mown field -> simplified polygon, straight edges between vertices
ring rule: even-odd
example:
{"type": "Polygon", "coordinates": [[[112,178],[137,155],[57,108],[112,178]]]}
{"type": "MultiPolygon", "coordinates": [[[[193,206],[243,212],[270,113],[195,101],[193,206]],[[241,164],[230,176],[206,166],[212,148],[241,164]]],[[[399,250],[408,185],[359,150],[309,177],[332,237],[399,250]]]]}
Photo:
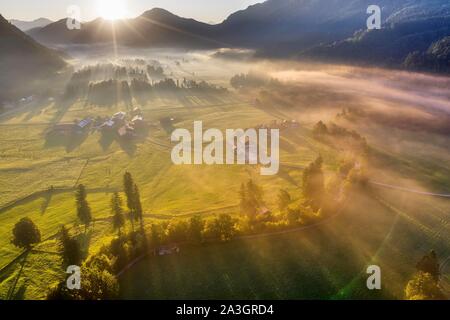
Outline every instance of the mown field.
{"type": "MultiPolygon", "coordinates": [[[[0,299],[45,299],[46,289],[64,277],[55,236],[62,224],[78,229],[73,188],[80,183],[86,185],[95,223],[82,242],[93,254],[114,237],[110,219],[110,199],[113,192],[122,188],[122,178],[125,171],[131,172],[140,189],[146,225],[158,221],[188,217],[198,213],[205,217],[222,212],[238,214],[238,193],[240,184],[251,178],[263,187],[268,208],[277,211],[276,196],[281,188],[288,190],[296,200],[300,197],[302,169],[320,154],[324,157],[327,180],[335,173],[346,152],[313,139],[310,128],[325,111],[316,112],[300,107],[296,109],[258,108],[254,106],[254,95],[231,94],[216,96],[162,96],[140,106],[147,121],[151,123],[149,136],[131,146],[117,143],[101,144],[99,132],[91,132],[84,140],[73,143],[47,144],[45,138],[45,131],[54,124],[90,117],[111,115],[125,108],[121,105],[109,108],[89,106],[80,101],[63,108],[52,103],[43,103],[0,119],[0,299]],[[257,166],[173,166],[170,157],[171,146],[169,131],[158,121],[166,117],[174,118],[174,127],[192,128],[194,120],[202,120],[205,128],[245,128],[282,119],[297,119],[301,127],[283,131],[281,137],[281,166],[279,174],[273,177],[261,177],[257,166]],[[40,228],[44,241],[25,257],[10,243],[12,227],[23,217],[30,217],[40,228]],[[40,190],[44,193],[22,199],[40,190]],[[45,193],[53,185],[54,191],[45,193]]],[[[317,298],[335,299],[348,298],[402,298],[405,284],[412,275],[416,261],[431,249],[435,249],[444,261],[450,254],[450,204],[448,200],[414,195],[399,191],[375,189],[373,194],[357,194],[341,214],[323,224],[297,232],[276,236],[237,240],[227,243],[183,248],[179,255],[159,258],[149,257],[121,276],[121,297],[142,299],[165,298],[169,299],[246,298],[306,299],[317,298]],[[365,287],[365,268],[370,264],[379,264],[383,271],[383,291],[370,293],[365,287]]],[[[397,184],[413,184],[413,188],[450,191],[447,141],[434,133],[421,142],[429,151],[414,152],[420,134],[414,133],[405,138],[405,131],[389,131],[390,145],[378,132],[387,128],[359,123],[354,125],[378,152],[371,174],[383,182],[397,184]],[[399,145],[394,139],[411,142],[399,145]]],[[[339,109],[325,113],[332,118],[339,109]]],[[[321,100],[323,96],[310,98],[321,100]]],[[[182,74],[190,72],[177,70],[182,74]]]]}

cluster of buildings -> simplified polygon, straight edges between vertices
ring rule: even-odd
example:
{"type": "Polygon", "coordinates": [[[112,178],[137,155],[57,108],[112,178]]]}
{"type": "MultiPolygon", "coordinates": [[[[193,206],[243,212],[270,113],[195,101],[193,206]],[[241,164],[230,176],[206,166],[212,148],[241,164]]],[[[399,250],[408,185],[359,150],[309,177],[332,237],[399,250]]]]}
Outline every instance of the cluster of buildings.
{"type": "Polygon", "coordinates": [[[99,117],[95,120],[91,118],[86,118],[80,121],[76,121],[72,123],[61,123],[54,126],[48,131],[47,135],[53,137],[67,137],[77,135],[82,135],[86,133],[93,127],[104,134],[116,134],[122,138],[131,138],[136,136],[136,131],[146,128],[146,123],[139,109],[136,107],[130,115],[131,120],[129,120],[126,112],[121,111],[116,113],[109,118],[103,119],[99,117]]]}
{"type": "Polygon", "coordinates": [[[272,121],[268,124],[262,124],[256,127],[256,129],[281,129],[279,130],[293,128],[298,128],[300,125],[297,120],[288,120],[284,119],[279,121],[278,120],[274,120],[272,121]]]}
{"type": "Polygon", "coordinates": [[[146,128],[146,123],[142,114],[139,108],[135,108],[131,114],[131,120],[127,120],[128,118],[127,113],[123,111],[120,111],[111,116],[110,118],[100,123],[95,128],[99,130],[104,134],[112,134],[116,133],[119,137],[124,138],[131,138],[136,136],[136,131],[146,128]]]}

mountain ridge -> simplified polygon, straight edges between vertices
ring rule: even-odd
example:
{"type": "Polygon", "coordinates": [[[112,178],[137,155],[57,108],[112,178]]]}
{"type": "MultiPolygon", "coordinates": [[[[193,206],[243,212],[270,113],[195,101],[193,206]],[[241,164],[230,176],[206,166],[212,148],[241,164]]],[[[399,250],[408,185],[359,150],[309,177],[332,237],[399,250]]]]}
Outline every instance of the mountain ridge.
{"type": "Polygon", "coordinates": [[[53,23],[53,21],[49,19],[41,17],[41,18],[36,19],[31,21],[27,21],[15,19],[8,20],[11,23],[22,31],[27,31],[36,28],[41,28],[52,23],[53,23]]]}
{"type": "Polygon", "coordinates": [[[1,41],[0,46],[0,99],[16,99],[27,93],[27,89],[31,87],[33,82],[44,77],[49,77],[66,66],[66,63],[59,53],[43,46],[9,22],[0,14],[0,37],[1,41]]]}
{"type": "Polygon", "coordinates": [[[129,47],[169,47],[193,49],[204,49],[230,47],[254,49],[260,57],[301,58],[318,58],[329,61],[352,62],[392,66],[402,65],[409,53],[416,51],[425,51],[434,42],[450,34],[446,27],[439,26],[439,21],[446,23],[450,15],[450,3],[446,0],[379,0],[378,4],[382,10],[382,29],[372,33],[367,30],[366,21],[368,17],[367,8],[372,4],[373,0],[267,0],[231,14],[219,24],[209,24],[178,16],[164,9],[156,8],[146,11],[136,18],[109,23],[99,19],[83,24],[81,30],[70,31],[63,25],[64,19],[40,29],[33,29],[28,33],[38,41],[47,45],[80,43],[89,44],[112,42],[129,47]],[[377,42],[377,47],[383,47],[389,54],[384,57],[381,49],[376,57],[369,44],[373,41],[377,42]]]}

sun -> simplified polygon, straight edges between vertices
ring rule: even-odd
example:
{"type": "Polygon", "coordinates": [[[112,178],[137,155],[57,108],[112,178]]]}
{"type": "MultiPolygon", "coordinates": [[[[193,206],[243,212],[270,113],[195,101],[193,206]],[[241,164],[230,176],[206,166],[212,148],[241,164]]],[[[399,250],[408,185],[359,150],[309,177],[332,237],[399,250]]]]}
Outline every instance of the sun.
{"type": "Polygon", "coordinates": [[[97,0],[97,10],[100,16],[105,19],[108,20],[115,20],[122,19],[126,17],[126,1],[124,0],[97,0]]]}

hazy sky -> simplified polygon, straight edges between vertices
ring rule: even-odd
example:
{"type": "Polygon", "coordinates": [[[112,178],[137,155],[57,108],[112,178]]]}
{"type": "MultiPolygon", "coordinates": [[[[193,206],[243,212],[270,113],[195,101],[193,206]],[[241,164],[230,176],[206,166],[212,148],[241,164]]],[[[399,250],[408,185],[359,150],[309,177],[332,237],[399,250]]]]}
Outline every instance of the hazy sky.
{"type": "MultiPolygon", "coordinates": [[[[113,0],[113,2],[122,2],[120,6],[125,7],[126,17],[136,17],[145,11],[155,7],[164,8],[178,15],[196,19],[205,22],[220,22],[225,19],[228,15],[238,10],[243,9],[250,5],[260,2],[264,2],[264,0],[113,0]]],[[[67,17],[67,8],[71,5],[77,5],[81,8],[83,21],[88,21],[100,16],[99,3],[103,0],[0,0],[0,14],[9,19],[32,20],[41,17],[46,17],[53,20],[57,20],[62,18],[67,17]]]]}

